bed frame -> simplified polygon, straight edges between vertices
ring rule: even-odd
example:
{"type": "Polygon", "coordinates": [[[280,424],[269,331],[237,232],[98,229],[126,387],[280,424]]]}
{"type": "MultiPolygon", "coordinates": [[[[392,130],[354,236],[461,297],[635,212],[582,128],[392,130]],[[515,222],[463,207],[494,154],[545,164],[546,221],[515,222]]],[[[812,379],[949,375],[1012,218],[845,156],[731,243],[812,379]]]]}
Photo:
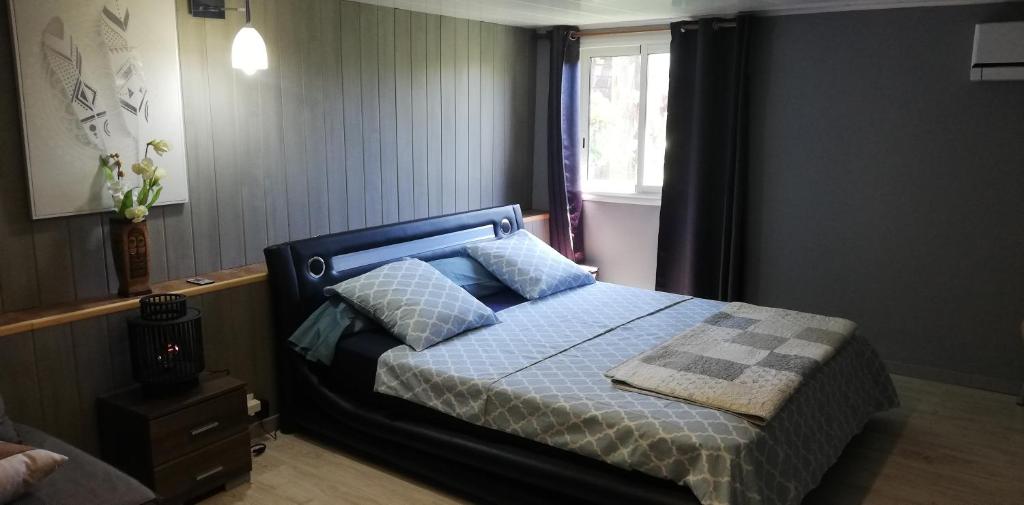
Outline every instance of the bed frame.
{"type": "Polygon", "coordinates": [[[483,428],[409,402],[377,394],[367,395],[346,394],[327,387],[307,362],[287,347],[286,339],[325,299],[323,288],[368,271],[380,265],[406,256],[428,260],[456,255],[466,243],[498,238],[523,228],[522,212],[517,204],[315,237],[265,248],[272,294],[276,340],[281,427],[286,432],[302,432],[346,448],[482,503],[580,503],[621,504],[625,503],[696,504],[697,500],[686,487],[497,431],[483,428]]]}

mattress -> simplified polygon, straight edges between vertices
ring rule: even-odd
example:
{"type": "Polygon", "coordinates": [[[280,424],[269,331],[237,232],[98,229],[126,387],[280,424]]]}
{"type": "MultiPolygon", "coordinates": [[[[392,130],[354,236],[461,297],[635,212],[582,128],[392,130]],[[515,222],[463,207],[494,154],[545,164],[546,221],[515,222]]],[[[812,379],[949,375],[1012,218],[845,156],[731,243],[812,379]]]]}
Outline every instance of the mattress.
{"type": "Polygon", "coordinates": [[[896,406],[898,400],[881,360],[865,340],[855,337],[810,379],[767,426],[758,426],[730,413],[615,389],[602,372],[688,329],[719,310],[724,303],[599,283],[515,306],[502,313],[502,324],[474,330],[418,353],[399,346],[386,351],[378,361],[376,391],[419,404],[472,423],[688,486],[703,504],[796,504],[813,487],[872,413],[896,406]]]}

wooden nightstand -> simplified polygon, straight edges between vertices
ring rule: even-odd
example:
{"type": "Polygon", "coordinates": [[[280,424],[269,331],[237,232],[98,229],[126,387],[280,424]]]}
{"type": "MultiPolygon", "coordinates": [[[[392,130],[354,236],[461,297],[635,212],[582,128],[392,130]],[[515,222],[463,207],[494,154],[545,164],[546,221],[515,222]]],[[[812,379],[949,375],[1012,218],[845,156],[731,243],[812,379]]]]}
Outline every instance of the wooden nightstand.
{"type": "Polygon", "coordinates": [[[198,387],[193,390],[170,396],[154,397],[144,396],[140,387],[134,387],[100,398],[98,402],[100,434],[103,458],[149,487],[162,499],[161,503],[181,503],[219,488],[247,481],[252,468],[244,381],[225,377],[202,377],[198,387]]]}

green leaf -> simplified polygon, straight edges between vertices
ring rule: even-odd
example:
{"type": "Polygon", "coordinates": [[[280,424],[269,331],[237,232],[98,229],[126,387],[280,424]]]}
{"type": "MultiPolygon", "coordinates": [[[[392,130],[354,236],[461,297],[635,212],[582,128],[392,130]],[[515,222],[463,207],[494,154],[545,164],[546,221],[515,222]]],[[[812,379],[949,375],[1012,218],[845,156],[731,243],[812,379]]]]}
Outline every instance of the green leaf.
{"type": "Polygon", "coordinates": [[[134,190],[134,188],[129,190],[125,195],[118,210],[118,214],[124,217],[125,211],[129,208],[133,206],[133,200],[132,193],[134,190]]]}
{"type": "Polygon", "coordinates": [[[149,180],[144,180],[143,185],[138,195],[138,202],[140,205],[145,204],[148,198],[150,190],[150,184],[151,184],[149,180]]]}
{"type": "Polygon", "coordinates": [[[157,201],[162,191],[163,187],[162,186],[157,186],[156,190],[153,194],[148,204],[146,204],[147,209],[150,209],[157,201]]]}
{"type": "Polygon", "coordinates": [[[108,162],[106,157],[101,155],[99,158],[99,164],[98,169],[102,170],[104,174],[105,178],[107,182],[114,182],[114,175],[112,170],[108,162]]]}

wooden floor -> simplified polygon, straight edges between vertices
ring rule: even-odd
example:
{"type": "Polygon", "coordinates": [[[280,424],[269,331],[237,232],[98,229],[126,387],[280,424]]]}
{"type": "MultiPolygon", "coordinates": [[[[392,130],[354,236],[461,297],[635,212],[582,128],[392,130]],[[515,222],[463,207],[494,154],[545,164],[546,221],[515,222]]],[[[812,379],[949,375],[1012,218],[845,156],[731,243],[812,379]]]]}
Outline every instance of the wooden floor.
{"type": "MultiPolygon", "coordinates": [[[[854,439],[820,485],[804,502],[810,504],[946,504],[1011,505],[1024,503],[1024,407],[1017,406],[1011,396],[895,376],[903,407],[877,416],[869,422],[863,433],[854,439]]],[[[203,505],[252,504],[429,504],[464,503],[459,499],[333,449],[324,448],[303,437],[281,435],[278,441],[270,441],[267,453],[255,460],[252,482],[206,500],[203,505]]]]}

